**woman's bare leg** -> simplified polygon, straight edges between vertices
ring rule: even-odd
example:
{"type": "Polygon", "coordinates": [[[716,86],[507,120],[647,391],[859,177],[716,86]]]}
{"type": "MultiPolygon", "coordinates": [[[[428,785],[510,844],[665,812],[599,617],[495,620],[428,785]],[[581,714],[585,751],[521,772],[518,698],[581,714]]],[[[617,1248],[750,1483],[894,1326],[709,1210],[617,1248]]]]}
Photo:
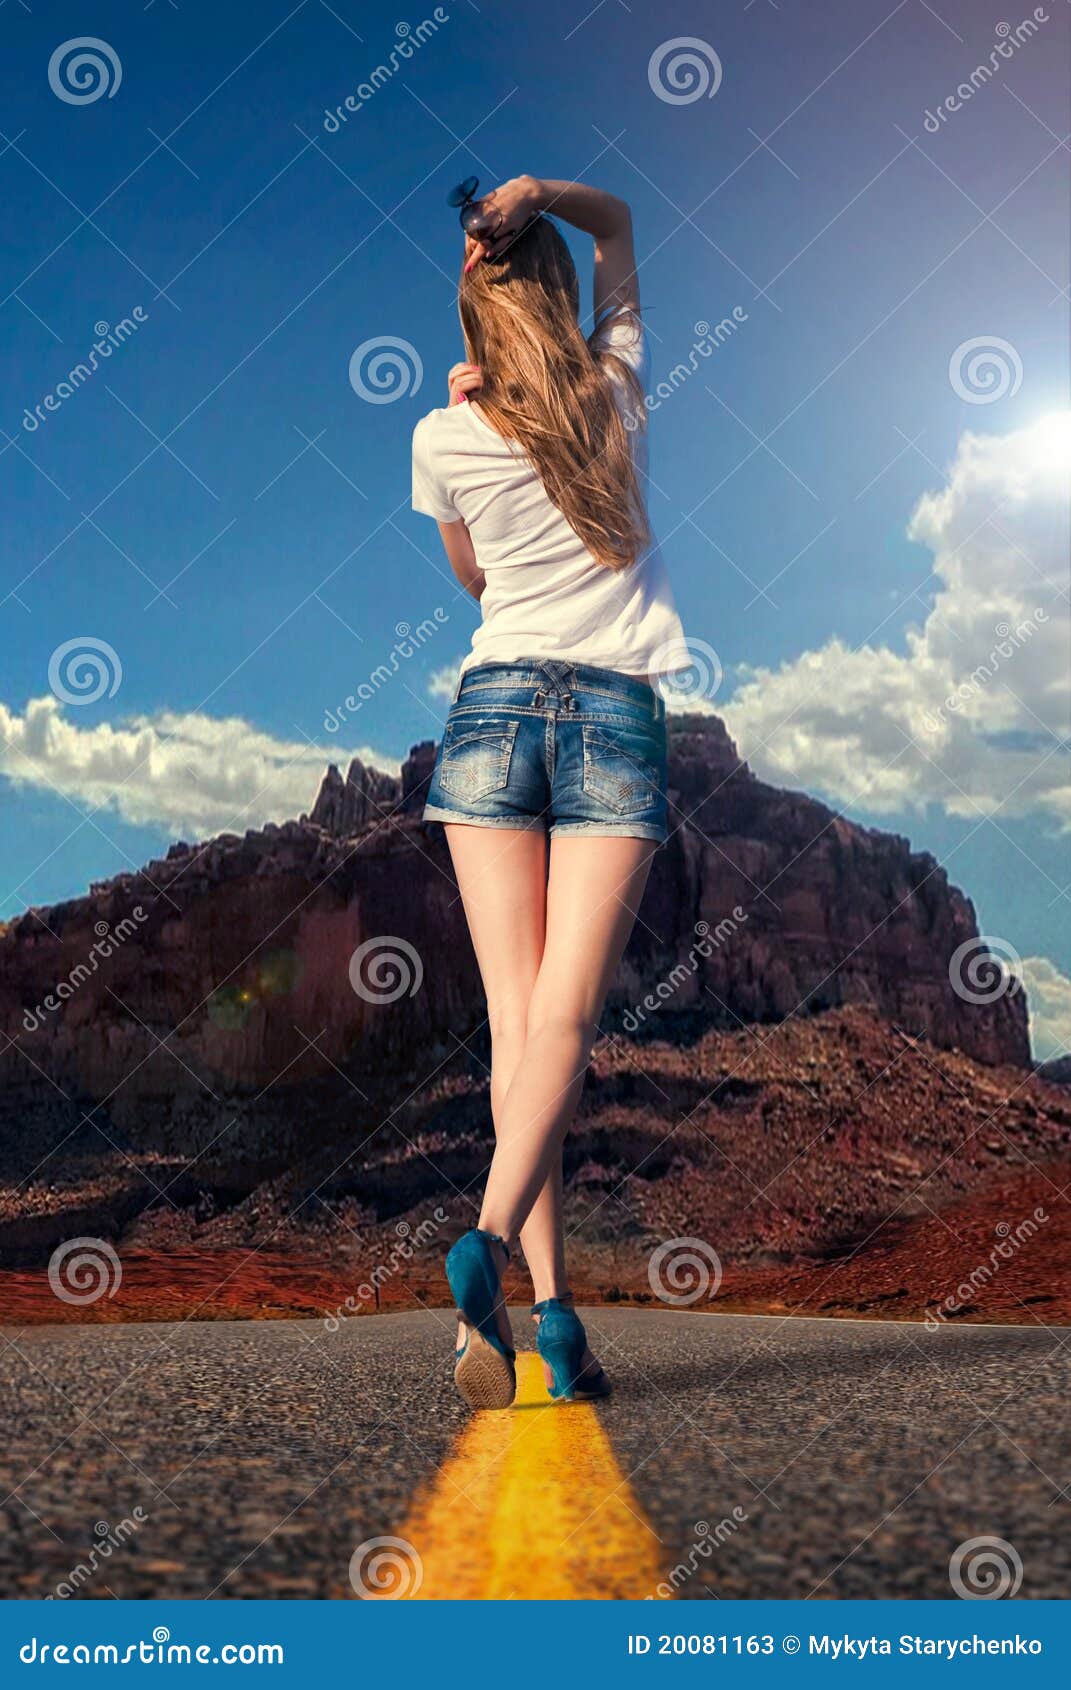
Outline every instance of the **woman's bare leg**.
{"type": "MultiPolygon", "coordinates": [[[[547,841],[543,830],[504,830],[446,823],[445,830],[488,1005],[492,1050],[490,1089],[492,1117],[498,1131],[504,1099],[524,1050],[530,999],[543,955],[546,915],[547,841]]],[[[559,1156],[521,1231],[520,1242],[533,1280],[537,1301],[566,1291],[559,1156]]]]}
{"type": "Polygon", "coordinates": [[[546,929],[542,957],[529,1000],[525,1043],[499,1111],[497,1143],[480,1216],[480,1226],[510,1241],[518,1237],[560,1156],[561,1144],[576,1109],[605,996],[633,926],[654,851],[653,842],[628,838],[570,836],[552,841],[546,900],[546,929]]]}

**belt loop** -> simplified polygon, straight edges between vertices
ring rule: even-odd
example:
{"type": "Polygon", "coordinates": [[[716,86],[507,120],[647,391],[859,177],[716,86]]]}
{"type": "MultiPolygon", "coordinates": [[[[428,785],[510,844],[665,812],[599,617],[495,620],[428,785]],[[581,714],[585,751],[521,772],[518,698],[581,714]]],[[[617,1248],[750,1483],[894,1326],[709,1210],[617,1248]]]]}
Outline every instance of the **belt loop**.
{"type": "Polygon", "coordinates": [[[552,666],[548,661],[537,660],[536,667],[543,677],[543,682],[540,686],[540,690],[548,693],[557,690],[558,678],[552,666]]]}
{"type": "Polygon", "coordinates": [[[452,704],[457,704],[465,677],[465,671],[459,674],[453,698],[452,704]]]}

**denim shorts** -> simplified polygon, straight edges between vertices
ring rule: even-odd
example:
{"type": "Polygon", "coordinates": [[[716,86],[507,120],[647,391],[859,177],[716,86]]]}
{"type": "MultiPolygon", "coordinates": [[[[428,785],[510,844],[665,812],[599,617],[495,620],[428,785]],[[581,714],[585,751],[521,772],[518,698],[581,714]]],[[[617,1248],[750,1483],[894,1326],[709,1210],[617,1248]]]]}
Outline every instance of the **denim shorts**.
{"type": "Polygon", "coordinates": [[[566,662],[524,658],[510,663],[486,663],[464,672],[450,710],[429,787],[424,819],[510,829],[542,828],[553,835],[627,836],[662,842],[666,836],[666,730],[664,701],[645,681],[610,670],[566,662]]]}

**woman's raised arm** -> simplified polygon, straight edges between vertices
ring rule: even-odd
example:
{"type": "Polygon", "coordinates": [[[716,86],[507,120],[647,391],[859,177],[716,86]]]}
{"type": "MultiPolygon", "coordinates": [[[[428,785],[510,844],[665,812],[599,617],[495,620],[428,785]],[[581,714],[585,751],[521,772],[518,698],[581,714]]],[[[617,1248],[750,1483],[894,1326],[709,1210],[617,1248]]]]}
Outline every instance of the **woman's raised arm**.
{"type": "Polygon", "coordinates": [[[502,184],[480,200],[481,219],[472,232],[467,268],[484,258],[499,256],[532,217],[545,211],[595,237],[594,308],[596,319],[611,307],[639,308],[639,290],[636,272],[631,215],[626,202],[607,192],[583,183],[537,178],[526,174],[502,184]]]}

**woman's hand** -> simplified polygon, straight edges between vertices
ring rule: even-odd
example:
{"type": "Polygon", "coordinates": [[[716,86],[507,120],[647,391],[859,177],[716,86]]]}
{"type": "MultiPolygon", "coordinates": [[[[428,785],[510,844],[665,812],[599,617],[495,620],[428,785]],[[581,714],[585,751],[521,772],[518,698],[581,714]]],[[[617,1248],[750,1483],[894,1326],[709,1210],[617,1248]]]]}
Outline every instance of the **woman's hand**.
{"type": "Polygon", "coordinates": [[[473,203],[480,216],[470,224],[467,232],[465,272],[471,270],[480,259],[498,257],[542,208],[542,184],[533,176],[525,175],[509,180],[473,203]]]}
{"type": "Polygon", "coordinates": [[[449,407],[468,402],[468,395],[477,393],[483,382],[482,372],[478,366],[465,363],[457,363],[451,369],[448,375],[449,407]]]}

